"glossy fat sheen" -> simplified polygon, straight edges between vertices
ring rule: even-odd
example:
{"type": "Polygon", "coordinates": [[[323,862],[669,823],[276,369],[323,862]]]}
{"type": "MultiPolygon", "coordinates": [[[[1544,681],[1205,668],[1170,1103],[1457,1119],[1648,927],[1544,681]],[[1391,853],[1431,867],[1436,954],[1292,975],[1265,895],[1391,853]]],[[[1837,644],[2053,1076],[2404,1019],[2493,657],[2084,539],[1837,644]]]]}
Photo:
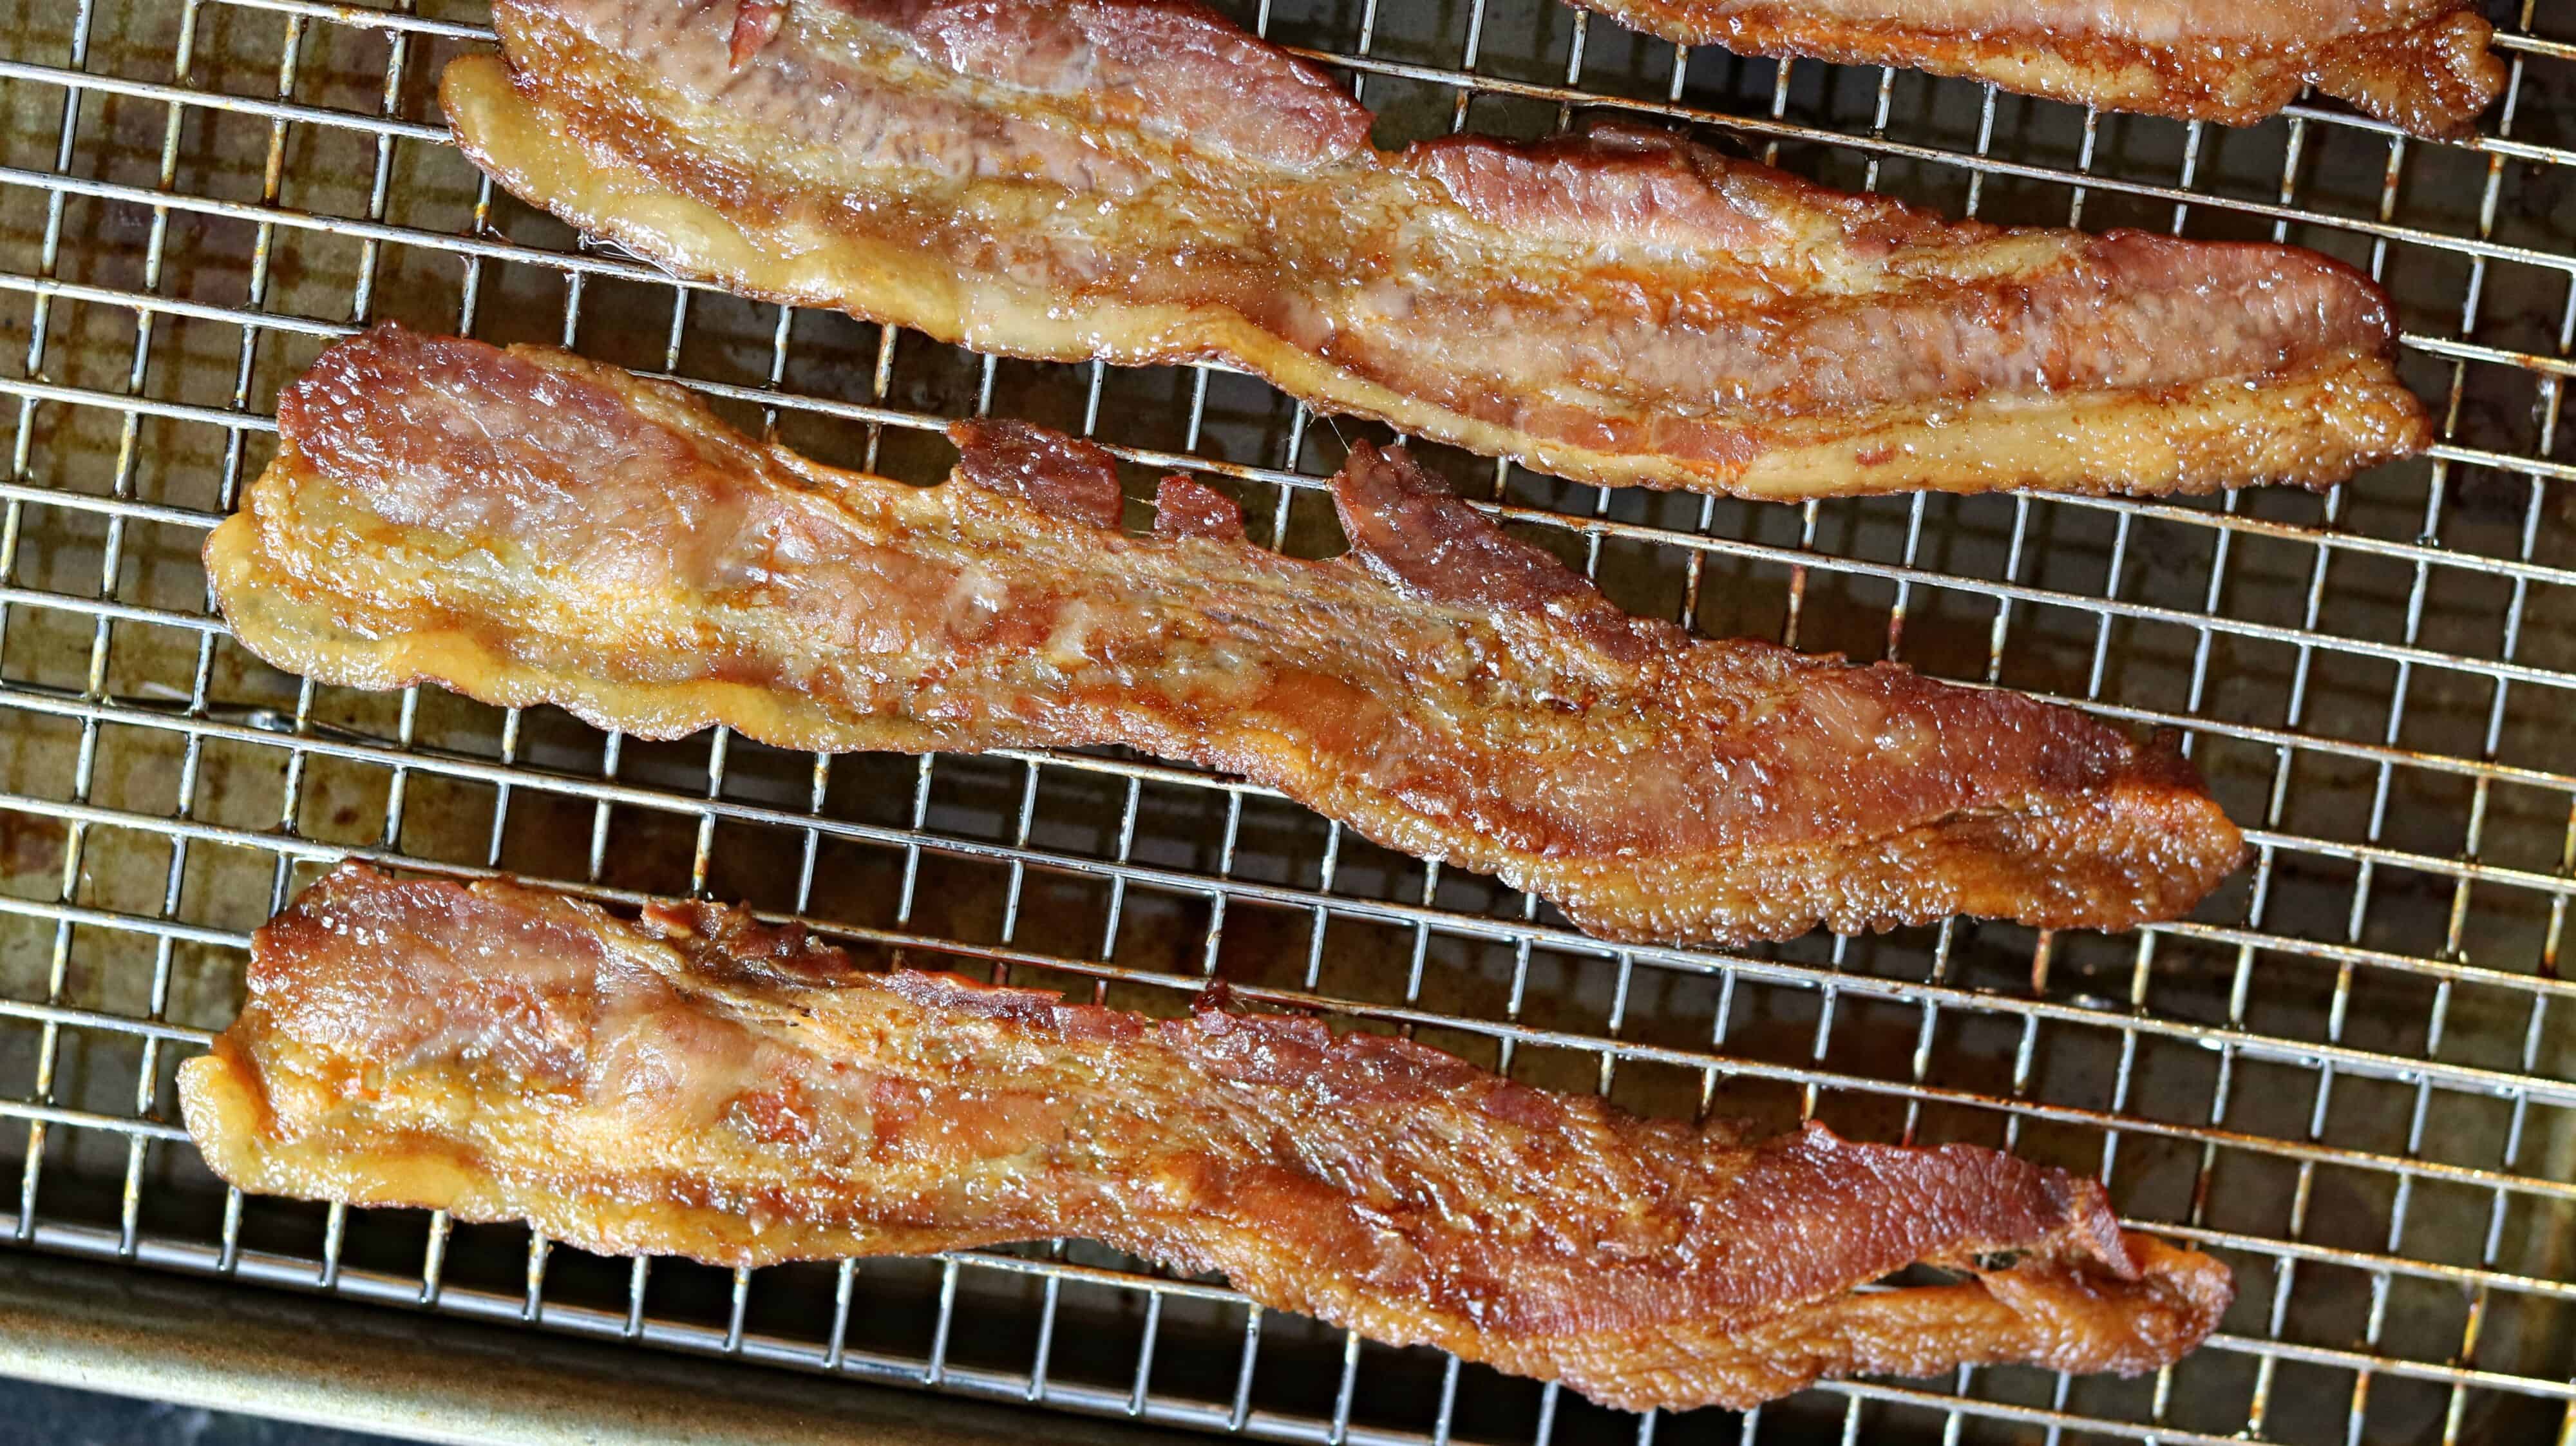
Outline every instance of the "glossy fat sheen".
{"type": "Polygon", "coordinates": [[[2493,30],[2477,0],[1576,0],[1637,28],[1688,44],[1715,44],[1743,53],[1895,66],[1989,81],[2006,89],[2110,109],[2249,125],[2291,102],[2306,83],[2417,134],[2442,137],[2467,133],[2505,85],[2506,66],[2489,48],[2493,30]]]}
{"type": "Polygon", "coordinates": [[[467,153],[512,192],[670,268],[764,298],[845,309],[992,352],[1142,363],[1228,357],[1312,402],[1579,479],[1788,498],[1929,488],[2172,492],[2268,481],[2323,485],[2428,444],[2421,404],[2394,379],[2387,300],[2352,270],[2296,249],[1950,224],[1892,202],[1834,193],[1658,132],[1614,127],[1535,146],[1458,136],[1386,154],[1367,144],[1370,114],[1317,71],[1182,0],[752,0],[500,0],[494,14],[507,59],[465,57],[446,71],[442,105],[467,153]]]}
{"type": "Polygon", "coordinates": [[[243,1015],[179,1076],[187,1126],[217,1174],[255,1193],[442,1208],[463,1221],[527,1220],[547,1237],[596,1252],[681,1254],[721,1266],[960,1248],[1045,1236],[1086,1235],[1187,1271],[1219,1270],[1251,1298],[1399,1344],[1429,1343],[1626,1408],[1750,1405],[1843,1372],[1935,1373],[1963,1363],[2024,1362],[2071,1371],[2154,1369],[2188,1351],[2214,1326],[2233,1293],[2228,1271],[2211,1258],[2120,1231],[2095,1183],[1965,1145],[1923,1150],[1844,1142],[1822,1128],[1763,1142],[1618,1114],[1598,1098],[1536,1092],[1415,1043],[1202,1002],[1192,1018],[1161,1021],[936,974],[857,974],[839,952],[708,905],[655,909],[631,926],[586,903],[510,884],[398,883],[354,864],[332,874],[256,935],[243,1015]],[[1853,1288],[1920,1261],[1967,1273],[1998,1252],[2020,1252],[2015,1265],[1949,1284],[1856,1295],[1853,1288]]]}
{"type": "Polygon", "coordinates": [[[1230,502],[1177,478],[1155,538],[1120,533],[1116,471],[1102,450],[1023,423],[961,426],[957,476],[928,490],[826,468],[735,434],[684,392],[548,349],[500,349],[386,327],[335,347],[280,398],[281,453],[207,545],[207,569],[233,629],[261,657],[322,681],[383,689],[431,679],[497,705],[560,704],[603,726],[663,739],[719,723],[787,748],[946,751],[1116,743],[1265,782],[1391,847],[1489,872],[1556,902],[1583,928],[1618,939],[1736,940],[1984,913],[2046,926],[2117,928],[2184,912],[2238,862],[2242,841],[2181,759],[2064,708],[1931,682],[1895,666],[1852,668],[1761,643],[1694,641],[1677,626],[1628,617],[1545,551],[1507,537],[1403,457],[1361,447],[1333,485],[1354,557],[1306,562],[1246,543],[1230,502]]]}

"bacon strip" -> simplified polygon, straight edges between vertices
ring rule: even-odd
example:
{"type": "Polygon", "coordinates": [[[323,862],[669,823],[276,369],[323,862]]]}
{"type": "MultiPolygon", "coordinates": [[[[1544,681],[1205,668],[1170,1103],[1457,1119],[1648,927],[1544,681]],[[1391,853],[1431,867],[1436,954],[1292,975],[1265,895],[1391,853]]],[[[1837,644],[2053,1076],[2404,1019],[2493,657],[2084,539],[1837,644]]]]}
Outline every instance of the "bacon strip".
{"type": "Polygon", "coordinates": [[[459,58],[445,72],[441,102],[467,154],[511,192],[669,268],[759,298],[842,309],[994,353],[1144,363],[1228,358],[1310,402],[1582,480],[1790,498],[1928,488],[2175,492],[2275,481],[2321,486],[2430,443],[2423,407],[2395,378],[2387,298],[2357,272],[2295,248],[1947,223],[1889,200],[1836,193],[1660,132],[1612,126],[1534,146],[1463,135],[1383,153],[1367,143],[1372,115],[1323,74],[1184,0],[497,0],[504,55],[459,58]]]}
{"type": "Polygon", "coordinates": [[[2119,1230],[2098,1184],[1975,1147],[1904,1148],[1844,1141],[1820,1126],[1768,1141],[1621,1114],[1596,1097],[1541,1093],[1396,1037],[1332,1034],[1314,1018],[1234,1013],[1204,997],[1190,1018],[1159,1020],[933,973],[860,974],[840,951],[709,904],[650,908],[632,925],[582,901],[507,883],[402,882],[347,864],[257,932],[241,1017],[178,1077],[187,1126],[215,1172],[245,1190],[359,1204],[440,1207],[464,1221],[526,1221],[553,1239],[596,1252],[678,1254],[719,1265],[947,1250],[1046,1236],[1084,1235],[1188,1271],[1221,1271],[1247,1296],[1400,1344],[1431,1343],[1506,1371],[1555,1379],[1614,1407],[1750,1406],[1831,1374],[1933,1372],[1990,1361],[2131,1374],[2172,1362],[2211,1331],[2233,1296],[2230,1272],[2210,1257],[2119,1230]],[[1959,1282],[1858,1294],[1855,1288],[1921,1261],[1963,1274],[1959,1282]]]}
{"type": "Polygon", "coordinates": [[[2464,135],[2503,89],[2507,67],[2488,49],[2493,32],[2479,0],[1574,0],[1638,29],[1689,45],[1715,44],[1740,53],[1901,67],[1992,82],[2004,89],[2110,109],[2250,126],[2275,113],[2309,83],[2379,119],[2433,138],[2464,135]]]}
{"type": "Polygon", "coordinates": [[[1614,939],[1734,940],[1987,913],[2050,926],[2119,928],[2185,911],[2240,860],[2241,840],[2183,759],[2066,709],[1746,641],[1712,643],[1622,612],[1581,577],[1446,493],[1401,452],[1358,447],[1333,486],[1353,556],[1314,563],[1248,544],[1222,494],[1184,482],[1153,537],[1122,534],[1114,464],[1102,450],[1022,423],[962,423],[956,476],[928,490],[828,468],[735,434],[685,392],[549,349],[492,347],[385,327],[332,348],[280,398],[281,452],[206,546],[207,571],[236,634],[261,657],[325,682],[380,689],[433,680],[495,705],[560,704],[601,726],[664,739],[719,723],[787,748],[940,751],[1119,744],[1263,781],[1389,846],[1494,873],[1557,902],[1582,927],[1614,939]]]}

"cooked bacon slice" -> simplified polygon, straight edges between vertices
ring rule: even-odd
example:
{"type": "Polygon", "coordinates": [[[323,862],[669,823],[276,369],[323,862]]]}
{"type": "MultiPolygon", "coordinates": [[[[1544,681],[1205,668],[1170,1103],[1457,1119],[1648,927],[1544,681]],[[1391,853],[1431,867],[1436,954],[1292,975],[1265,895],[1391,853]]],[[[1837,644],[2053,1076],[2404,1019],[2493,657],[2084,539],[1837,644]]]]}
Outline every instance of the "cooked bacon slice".
{"type": "Polygon", "coordinates": [[[1991,82],[2005,89],[2110,109],[2250,126],[2279,110],[2309,83],[2374,117],[2424,136],[2465,134],[2504,88],[2506,67],[2488,48],[2493,32],[2479,0],[1573,0],[1646,32],[1691,45],[1715,44],[1740,53],[1910,68],[1991,82]]]}
{"type": "Polygon", "coordinates": [[[1333,485],[1352,557],[1300,561],[1248,543],[1221,493],[1182,481],[1153,537],[1122,534],[1116,470],[1103,450],[1020,422],[963,423],[954,479],[927,490],[827,468],[732,432],[685,392],[549,349],[500,349],[385,327],[333,348],[280,398],[281,452],[205,549],[212,583],[238,636],[262,657],[325,682],[384,689],[430,679],[495,704],[557,703],[602,726],[663,739],[721,723],[780,747],[917,751],[1118,744],[1260,780],[1392,847],[1493,873],[1555,901],[1583,928],[1622,939],[1748,939],[1985,913],[2045,926],[2120,927],[2185,911],[2238,862],[2242,842],[2184,760],[2067,709],[1749,642],[1695,642],[1679,626],[1627,616],[1578,575],[1447,494],[1400,451],[1358,447],[1333,485]]]}
{"type": "Polygon", "coordinates": [[[1949,224],[1889,200],[1838,194],[1660,132],[1612,126],[1538,145],[1456,136],[1387,154],[1369,146],[1370,113],[1320,72],[1181,0],[497,0],[504,55],[460,58],[446,70],[441,103],[468,155],[513,193],[671,269],[759,298],[844,309],[990,352],[1139,363],[1228,358],[1311,402],[1582,480],[1790,498],[1931,488],[2173,492],[2270,481],[2323,485],[2429,444],[2422,406],[2394,377],[2388,300],[2357,272],[2295,248],[1949,224]]]}
{"type": "Polygon", "coordinates": [[[1220,1271],[1248,1296],[1399,1344],[1428,1343],[1625,1408],[1750,1405],[1850,1371],[1918,1375],[1989,1361],[2134,1373],[2172,1362],[2212,1330],[2233,1296],[2230,1272],[2212,1258],[2120,1230],[2098,1184],[1972,1146],[1913,1148],[1846,1142],[1820,1126],[1770,1140],[1624,1115],[1597,1098],[1538,1092],[1421,1045],[1292,1016],[1241,1014],[1203,997],[1190,1018],[1162,1020],[929,973],[863,974],[838,950],[709,904],[652,907],[631,925],[588,903],[508,883],[401,882],[351,864],[322,880],[255,936],[243,1014],[179,1079],[188,1129],[219,1176],[254,1193],[446,1209],[461,1221],[526,1221],[552,1238],[595,1252],[678,1254],[719,1265],[941,1250],[1075,1234],[1190,1271],[1220,1271]],[[1920,1261],[1962,1274],[1958,1282],[1856,1294],[1857,1288],[1920,1261]]]}

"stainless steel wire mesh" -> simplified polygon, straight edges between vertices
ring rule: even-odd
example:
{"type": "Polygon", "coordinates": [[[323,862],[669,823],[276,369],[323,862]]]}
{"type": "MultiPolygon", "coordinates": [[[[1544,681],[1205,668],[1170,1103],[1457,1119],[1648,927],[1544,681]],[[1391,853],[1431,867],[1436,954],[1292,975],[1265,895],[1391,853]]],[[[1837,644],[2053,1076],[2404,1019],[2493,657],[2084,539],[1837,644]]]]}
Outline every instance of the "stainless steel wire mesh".
{"type": "Polygon", "coordinates": [[[1238,493],[1268,541],[1301,552],[1337,545],[1316,484],[1340,439],[1261,383],[1213,367],[1125,370],[992,361],[833,315],[750,305],[594,248],[482,182],[436,123],[438,66],[489,41],[475,0],[374,9],[298,0],[0,0],[0,324],[13,357],[10,473],[0,500],[0,1154],[20,1184],[0,1232],[34,1247],[708,1352],[1279,1439],[2576,1441],[2576,1008],[2558,964],[2576,861],[2576,455],[2559,426],[2576,334],[2576,14],[2528,0],[2496,9],[2514,84],[2474,142],[2432,145],[2323,108],[2243,131],[2086,112],[1915,75],[1684,52],[1543,0],[1266,0],[1237,18],[1337,68],[1382,115],[1382,143],[1462,127],[1540,135],[1587,106],[1706,126],[1803,173],[1991,219],[2301,242],[2367,267],[2400,301],[2407,377],[2435,403],[2441,446],[2335,490],[2164,502],[1924,496],[1780,508],[1579,488],[1434,448],[1447,475],[1641,611],[2051,695],[2138,727],[2178,728],[2259,853],[2193,920],[2109,939],[1969,924],[1742,951],[1608,947],[1521,895],[1381,851],[1244,783],[1111,755],[821,759],[716,736],[657,746],[430,692],[359,696],[276,674],[235,647],[208,606],[195,549],[270,451],[275,390],[330,339],[381,316],[501,340],[548,339],[692,386],[812,454],[927,482],[945,470],[942,419],[991,410],[1085,431],[1149,468],[1192,467],[1238,493]],[[2219,1339],[2175,1369],[2134,1383],[2003,1369],[1829,1387],[1755,1413],[1638,1419],[1426,1352],[1379,1348],[1081,1244],[741,1274],[590,1259],[513,1230],[238,1197],[207,1175],[175,1123],[169,1073],[232,1013],[246,933],[320,866],[349,854],[457,874],[504,868],[621,898],[699,890],[805,919],[859,948],[1171,1012],[1212,971],[1252,996],[1410,1033],[1531,1080],[1662,1113],[1824,1118],[1856,1135],[1992,1143],[2106,1176],[2126,1217],[2229,1258],[2243,1292],[2219,1339]]]}

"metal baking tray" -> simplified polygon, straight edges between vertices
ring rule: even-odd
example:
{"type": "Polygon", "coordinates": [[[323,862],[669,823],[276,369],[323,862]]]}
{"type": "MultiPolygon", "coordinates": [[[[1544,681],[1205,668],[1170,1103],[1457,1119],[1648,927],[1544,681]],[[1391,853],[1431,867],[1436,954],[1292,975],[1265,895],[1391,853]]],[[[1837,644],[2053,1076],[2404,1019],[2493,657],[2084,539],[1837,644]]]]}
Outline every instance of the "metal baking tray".
{"type": "Polygon", "coordinates": [[[274,395],[329,340],[377,317],[501,340],[544,339],[700,388],[739,421],[823,458],[929,483],[947,467],[941,420],[989,410],[1093,434],[1151,472],[1188,465],[1245,500],[1260,539],[1312,554],[1339,546],[1317,483],[1351,437],[1240,373],[997,362],[831,314],[755,305],[671,280],[495,193],[446,142],[433,87],[445,59],[489,44],[480,0],[0,0],[0,382],[12,450],[0,506],[0,1179],[0,1369],[459,1439],[738,1439],[802,1414],[853,1440],[1129,1434],[1162,1426],[1292,1441],[2576,1442],[2576,997],[2559,964],[2576,867],[2576,453],[2561,422],[2576,326],[2576,9],[2498,4],[2514,85],[2472,143],[2428,144],[2325,108],[2242,130],[2089,113],[1917,75],[1682,52],[1544,0],[1231,0],[1236,18],[1334,65],[1381,114],[1382,143],[1466,128],[1539,136],[1590,107],[1679,124],[1807,175],[1987,219],[2301,242],[2368,268],[2398,297],[2408,379],[2435,403],[2441,447],[2338,488],[2166,501],[1905,497],[1787,507],[1581,488],[1435,447],[1433,465],[1638,611],[2058,697],[2136,728],[2177,728],[2258,852],[2192,920],[2112,938],[1970,923],[1736,951],[1607,947],[1493,881],[1381,851],[1254,786],[1110,753],[814,759],[719,735],[653,745],[451,697],[319,689],[252,660],[209,611],[196,550],[273,448],[274,395]],[[1823,1387],[1756,1412],[1637,1418],[1427,1351],[1383,1348],[1082,1243],[744,1273],[595,1259],[510,1229],[237,1196],[207,1174],[178,1126],[170,1075],[237,1007],[246,932],[320,869],[348,854],[460,875],[502,869],[622,898],[701,892],[808,919],[858,950],[1175,1012],[1208,975],[1645,1112],[1823,1118],[1853,1135],[1993,1144],[2106,1177],[2126,1218],[2227,1257],[2242,1292],[2219,1337],[2173,1370],[2133,1382],[2004,1368],[1823,1387]],[[1110,1419],[1050,1422],[992,1402],[1110,1419]]]}

